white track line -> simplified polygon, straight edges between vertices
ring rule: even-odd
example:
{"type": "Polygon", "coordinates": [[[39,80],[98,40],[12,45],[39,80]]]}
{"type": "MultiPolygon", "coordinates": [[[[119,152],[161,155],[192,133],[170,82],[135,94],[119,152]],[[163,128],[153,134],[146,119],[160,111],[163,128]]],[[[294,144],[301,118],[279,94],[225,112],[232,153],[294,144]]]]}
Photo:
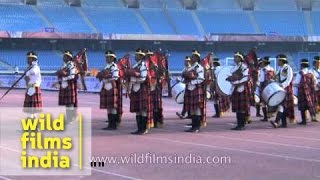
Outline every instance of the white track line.
{"type": "Polygon", "coordinates": [[[91,169],[94,171],[99,172],[105,174],[111,175],[124,178],[126,179],[137,180],[141,180],[143,179],[139,179],[132,177],[119,174],[106,171],[93,168],[91,169]]]}
{"type": "Polygon", "coordinates": [[[14,179],[7,178],[3,176],[0,176],[0,179],[7,180],[12,180],[14,179]]]}
{"type": "MultiPolygon", "coordinates": [[[[84,168],[93,170],[94,171],[99,172],[105,174],[111,175],[124,178],[126,179],[135,180],[143,180],[141,179],[140,179],[128,176],[115,173],[109,172],[110,171],[101,170],[94,168],[88,168],[84,167],[84,168]]],[[[21,152],[17,150],[10,148],[0,146],[1,149],[3,149],[15,152],[20,154],[21,152]]],[[[0,180],[2,178],[5,180],[13,180],[11,179],[10,179],[0,176],[0,180]]],[[[79,165],[75,164],[73,165],[77,166],[79,165]]]]}
{"type": "Polygon", "coordinates": [[[257,134],[260,135],[264,135],[278,137],[290,138],[295,139],[307,140],[314,141],[320,141],[320,139],[312,138],[308,138],[293,136],[280,135],[276,134],[268,133],[264,133],[254,132],[250,131],[250,132],[248,131],[247,133],[257,134]]]}
{"type": "Polygon", "coordinates": [[[253,151],[240,149],[230,148],[218,146],[209,145],[205,144],[188,142],[182,141],[174,140],[163,138],[157,138],[145,136],[142,137],[142,138],[158,140],[175,143],[185,144],[188,145],[192,145],[202,147],[206,147],[214,149],[226,150],[231,151],[238,152],[242,152],[250,154],[260,155],[264,156],[275,157],[279,158],[295,160],[311,162],[316,163],[320,163],[320,160],[316,159],[301,158],[292,156],[286,156],[275,154],[266,153],[253,151]]]}
{"type": "MultiPolygon", "coordinates": [[[[237,138],[233,137],[218,135],[212,135],[200,133],[199,133],[195,135],[210,137],[216,137],[224,139],[237,140],[245,141],[248,142],[252,142],[264,144],[276,145],[290,147],[299,148],[315,150],[320,150],[320,148],[312,147],[308,146],[296,145],[284,143],[271,142],[267,141],[263,141],[248,139],[237,138]]],[[[158,130],[166,132],[172,132],[162,129],[158,129],[158,130]]]]}
{"type": "MultiPolygon", "coordinates": [[[[279,158],[295,160],[311,162],[320,163],[320,160],[316,159],[301,158],[292,156],[286,156],[277,154],[273,154],[261,152],[252,151],[248,150],[238,149],[225,147],[209,145],[205,144],[189,142],[174,140],[169,139],[165,138],[159,138],[151,137],[147,135],[143,136],[131,136],[134,137],[140,137],[146,139],[150,139],[159,140],[167,142],[183,144],[197,146],[202,147],[206,147],[216,149],[232,151],[245,153],[259,155],[264,156],[275,157],[279,158]]],[[[121,133],[106,131],[103,132],[108,132],[114,134],[121,134],[121,133]]],[[[102,131],[101,129],[100,131],[102,131]]]]}

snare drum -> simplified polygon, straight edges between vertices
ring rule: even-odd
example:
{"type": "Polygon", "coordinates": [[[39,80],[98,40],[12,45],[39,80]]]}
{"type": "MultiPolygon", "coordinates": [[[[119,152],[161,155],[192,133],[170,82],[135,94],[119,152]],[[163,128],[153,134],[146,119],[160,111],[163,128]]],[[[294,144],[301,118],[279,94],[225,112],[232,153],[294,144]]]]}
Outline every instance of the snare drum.
{"type": "Polygon", "coordinates": [[[264,101],[269,105],[267,106],[277,106],[282,103],[286,96],[286,91],[276,82],[271,82],[263,89],[262,93],[262,97],[264,101]]]}
{"type": "Polygon", "coordinates": [[[184,102],[184,97],[186,85],[185,84],[181,82],[178,82],[174,84],[171,88],[172,93],[172,97],[176,99],[174,100],[179,104],[183,104],[184,102]]]}
{"type": "Polygon", "coordinates": [[[225,79],[230,76],[231,76],[231,71],[233,67],[234,66],[223,66],[217,73],[217,88],[217,93],[223,96],[231,96],[233,92],[234,88],[234,87],[230,82],[225,79]]]}

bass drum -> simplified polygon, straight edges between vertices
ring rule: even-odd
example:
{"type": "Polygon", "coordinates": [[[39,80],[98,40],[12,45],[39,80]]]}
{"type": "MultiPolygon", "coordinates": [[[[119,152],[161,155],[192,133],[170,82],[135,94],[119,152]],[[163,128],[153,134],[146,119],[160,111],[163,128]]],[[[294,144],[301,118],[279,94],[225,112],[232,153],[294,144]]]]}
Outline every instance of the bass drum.
{"type": "Polygon", "coordinates": [[[183,104],[184,102],[184,97],[186,85],[185,84],[181,82],[178,82],[174,84],[171,88],[172,96],[178,104],[183,104]]]}
{"type": "Polygon", "coordinates": [[[260,103],[260,93],[259,88],[256,88],[254,96],[254,100],[256,104],[257,102],[257,104],[260,103]]]}
{"type": "Polygon", "coordinates": [[[218,94],[224,96],[231,96],[233,92],[234,88],[234,87],[230,82],[226,80],[227,78],[227,77],[231,76],[231,71],[233,67],[234,66],[223,66],[217,73],[217,87],[216,89],[218,94]]]}
{"type": "Polygon", "coordinates": [[[278,84],[280,83],[275,82],[271,82],[264,88],[262,92],[262,96],[263,100],[267,103],[267,105],[272,107],[273,106],[277,106],[283,102],[286,96],[286,91],[278,84]]]}

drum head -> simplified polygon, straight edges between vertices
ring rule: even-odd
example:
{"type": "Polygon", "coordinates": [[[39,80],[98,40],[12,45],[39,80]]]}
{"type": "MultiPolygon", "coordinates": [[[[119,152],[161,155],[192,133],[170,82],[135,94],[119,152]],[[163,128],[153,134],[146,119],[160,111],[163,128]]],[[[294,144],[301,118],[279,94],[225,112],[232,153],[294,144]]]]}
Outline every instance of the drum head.
{"type": "Polygon", "coordinates": [[[226,78],[230,76],[231,76],[231,71],[233,67],[234,66],[226,66],[222,68],[221,69],[217,74],[217,83],[218,93],[221,95],[226,96],[230,96],[232,94],[233,90],[233,85],[228,81],[226,81],[226,78]]]}
{"type": "Polygon", "coordinates": [[[175,99],[178,104],[183,104],[184,102],[184,97],[185,91],[180,91],[182,92],[178,93],[175,99]]]}
{"type": "Polygon", "coordinates": [[[276,92],[269,98],[268,105],[271,106],[277,106],[282,103],[286,96],[286,92],[284,91],[280,91],[276,92]]]}
{"type": "Polygon", "coordinates": [[[260,103],[260,99],[258,95],[256,95],[255,93],[254,98],[255,103],[260,103]]]}
{"type": "Polygon", "coordinates": [[[183,104],[184,100],[184,97],[186,85],[185,84],[181,82],[177,82],[177,83],[173,85],[171,90],[172,94],[172,97],[175,98],[176,102],[179,104],[183,104]]]}

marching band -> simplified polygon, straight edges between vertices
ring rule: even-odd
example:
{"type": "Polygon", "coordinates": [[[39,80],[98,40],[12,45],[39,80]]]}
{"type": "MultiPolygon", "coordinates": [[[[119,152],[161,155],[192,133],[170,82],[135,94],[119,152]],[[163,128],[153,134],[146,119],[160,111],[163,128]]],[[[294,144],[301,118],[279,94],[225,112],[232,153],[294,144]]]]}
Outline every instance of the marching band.
{"type": "MultiPolygon", "coordinates": [[[[214,118],[220,118],[224,112],[228,111],[231,102],[232,111],[236,114],[237,125],[231,130],[245,130],[245,124],[250,122],[250,106],[257,106],[257,116],[259,116],[260,106],[262,106],[263,117],[262,121],[270,122],[274,128],[287,128],[287,118],[295,125],[294,106],[294,97],[298,98],[298,109],[301,114],[301,120],[298,125],[307,125],[306,111],[309,111],[312,122],[318,122],[316,116],[319,112],[320,108],[320,56],[315,56],[313,60],[313,69],[309,69],[309,59],[301,59],[300,65],[301,69],[294,78],[294,73],[286,55],[280,54],[276,56],[278,68],[277,73],[270,65],[270,57],[268,56],[258,59],[254,49],[246,55],[238,51],[234,53],[234,66],[221,66],[220,60],[211,53],[206,58],[202,59],[199,50],[193,50],[191,56],[185,56],[185,68],[175,84],[171,87],[176,101],[183,105],[182,113],[175,113],[181,118],[191,118],[191,128],[185,131],[195,133],[200,132],[200,128],[206,126],[206,102],[213,102],[215,113],[214,118]],[[269,113],[277,112],[275,120],[270,120],[269,113]]],[[[132,134],[140,135],[147,134],[149,129],[162,127],[164,122],[162,100],[162,91],[166,68],[162,52],[153,52],[149,50],[144,50],[139,48],[135,52],[136,63],[131,67],[128,55],[118,61],[115,52],[111,50],[105,51],[106,65],[95,77],[103,84],[100,93],[100,109],[106,109],[108,126],[103,130],[117,130],[120,124],[122,113],[122,92],[125,88],[126,92],[130,99],[130,112],[135,113],[137,128],[132,134]]],[[[66,120],[68,124],[76,119],[76,109],[78,102],[77,81],[80,74],[79,65],[84,64],[76,61],[71,51],[66,50],[63,55],[63,66],[57,71],[59,94],[58,104],[67,107],[66,120]]],[[[42,105],[41,86],[41,77],[37,54],[32,51],[27,53],[27,62],[29,66],[24,75],[27,86],[27,90],[25,96],[24,107],[32,108],[32,111],[28,110],[31,118],[35,118],[37,112],[41,111],[42,105]]],[[[80,56],[86,53],[83,51],[80,56]]]]}

